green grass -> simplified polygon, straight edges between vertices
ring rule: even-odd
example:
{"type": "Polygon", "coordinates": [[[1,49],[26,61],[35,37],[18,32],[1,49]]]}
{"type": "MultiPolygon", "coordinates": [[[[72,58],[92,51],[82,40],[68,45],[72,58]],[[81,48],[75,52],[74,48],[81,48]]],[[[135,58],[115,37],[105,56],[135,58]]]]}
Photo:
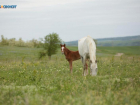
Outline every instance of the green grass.
{"type": "Polygon", "coordinates": [[[98,47],[97,50],[98,52],[102,52],[105,53],[110,54],[123,53],[127,55],[140,55],[140,46],[132,46],[124,47],[120,46],[122,47],[98,47]]]}
{"type": "MultiPolygon", "coordinates": [[[[94,77],[87,75],[86,77],[82,76],[83,70],[81,60],[73,61],[73,74],[70,75],[69,64],[66,60],[64,55],[62,55],[60,49],[58,49],[58,53],[52,56],[51,61],[46,57],[42,59],[38,59],[38,52],[43,49],[36,48],[14,47],[4,47],[0,46],[0,105],[40,105],[99,105],[139,105],[140,103],[139,96],[140,98],[140,71],[139,73],[140,67],[140,56],[139,47],[97,47],[98,70],[98,75],[94,77]],[[124,53],[124,55],[120,57],[113,56],[117,53],[124,53]]],[[[77,51],[77,47],[67,47],[71,50],[77,51]]]]}

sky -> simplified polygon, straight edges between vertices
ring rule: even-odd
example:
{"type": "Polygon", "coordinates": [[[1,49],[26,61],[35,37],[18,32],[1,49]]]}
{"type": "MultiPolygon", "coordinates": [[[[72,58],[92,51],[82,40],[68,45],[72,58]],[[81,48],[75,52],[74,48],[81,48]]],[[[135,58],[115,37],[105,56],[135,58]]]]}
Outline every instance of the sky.
{"type": "Polygon", "coordinates": [[[78,40],[88,35],[95,39],[100,38],[118,37],[129,36],[140,35],[140,0],[0,0],[0,5],[17,5],[16,9],[6,9],[0,8],[0,34],[9,39],[12,38],[16,38],[17,40],[21,38],[25,41],[30,41],[28,40],[43,38],[47,35],[51,33],[57,33],[62,40],[67,42],[68,41],[78,40]]]}

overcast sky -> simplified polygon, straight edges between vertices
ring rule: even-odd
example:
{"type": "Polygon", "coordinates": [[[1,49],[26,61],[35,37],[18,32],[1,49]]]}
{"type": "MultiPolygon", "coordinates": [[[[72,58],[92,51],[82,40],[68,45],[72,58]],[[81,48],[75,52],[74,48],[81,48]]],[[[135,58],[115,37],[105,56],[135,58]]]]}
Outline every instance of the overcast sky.
{"type": "Polygon", "coordinates": [[[0,0],[0,5],[17,5],[16,9],[0,9],[0,35],[3,35],[8,38],[14,38],[18,39],[21,38],[26,41],[27,40],[43,38],[50,33],[54,32],[58,34],[59,34],[59,36],[63,41],[67,41],[78,40],[83,37],[89,35],[94,38],[118,37],[123,36],[129,36],[140,35],[140,0],[0,0]]]}

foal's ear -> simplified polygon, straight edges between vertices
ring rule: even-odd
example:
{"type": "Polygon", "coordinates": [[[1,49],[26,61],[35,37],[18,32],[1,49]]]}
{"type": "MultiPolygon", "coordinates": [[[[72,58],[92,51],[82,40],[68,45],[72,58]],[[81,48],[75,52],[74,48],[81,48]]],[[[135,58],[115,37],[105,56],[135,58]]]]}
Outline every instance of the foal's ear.
{"type": "Polygon", "coordinates": [[[64,43],[64,48],[66,46],[64,43]]]}
{"type": "Polygon", "coordinates": [[[62,44],[59,45],[62,47],[62,44]]]}

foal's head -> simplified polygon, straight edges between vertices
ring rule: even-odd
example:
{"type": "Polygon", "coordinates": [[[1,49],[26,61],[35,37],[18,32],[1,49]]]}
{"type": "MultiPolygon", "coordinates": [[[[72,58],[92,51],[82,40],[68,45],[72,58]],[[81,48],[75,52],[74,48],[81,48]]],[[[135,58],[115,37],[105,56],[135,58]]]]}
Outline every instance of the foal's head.
{"type": "Polygon", "coordinates": [[[65,43],[64,45],[60,44],[61,48],[61,51],[63,55],[64,53],[65,43]]]}

